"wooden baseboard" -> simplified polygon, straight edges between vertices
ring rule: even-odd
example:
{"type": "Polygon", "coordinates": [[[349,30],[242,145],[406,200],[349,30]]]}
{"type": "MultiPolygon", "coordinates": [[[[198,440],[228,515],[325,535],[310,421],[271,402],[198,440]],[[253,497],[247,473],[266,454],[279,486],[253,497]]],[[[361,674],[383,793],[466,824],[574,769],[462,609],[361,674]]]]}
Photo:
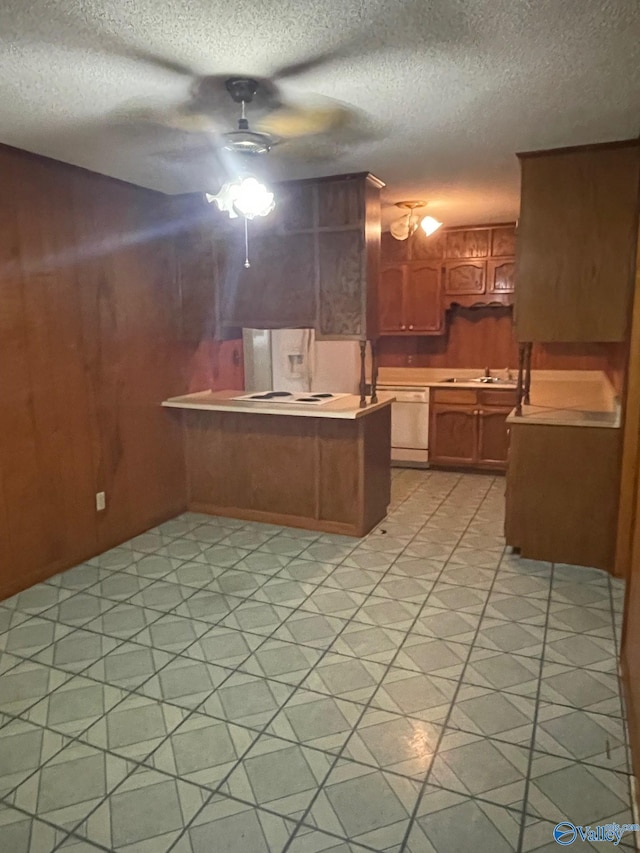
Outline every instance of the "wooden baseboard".
{"type": "Polygon", "coordinates": [[[493,466],[488,464],[478,465],[475,464],[471,465],[448,463],[441,463],[437,462],[430,462],[428,467],[434,470],[454,472],[459,473],[487,474],[496,475],[506,475],[506,466],[501,464],[493,466]]]}
{"type": "MultiPolygon", "coordinates": [[[[241,508],[216,506],[211,504],[196,502],[191,502],[188,507],[190,511],[217,516],[228,517],[248,521],[305,529],[327,533],[351,536],[360,538],[369,531],[358,529],[355,525],[334,521],[296,516],[286,514],[241,508]]],[[[384,519],[386,512],[378,519],[377,524],[384,519]]]]}
{"type": "Polygon", "coordinates": [[[26,575],[18,575],[6,578],[0,583],[0,602],[34,585],[45,581],[57,574],[86,562],[111,549],[119,546],[125,542],[179,515],[187,509],[182,505],[157,516],[149,523],[139,524],[127,531],[125,535],[121,533],[104,540],[95,547],[83,552],[79,552],[49,563],[26,575]]]}

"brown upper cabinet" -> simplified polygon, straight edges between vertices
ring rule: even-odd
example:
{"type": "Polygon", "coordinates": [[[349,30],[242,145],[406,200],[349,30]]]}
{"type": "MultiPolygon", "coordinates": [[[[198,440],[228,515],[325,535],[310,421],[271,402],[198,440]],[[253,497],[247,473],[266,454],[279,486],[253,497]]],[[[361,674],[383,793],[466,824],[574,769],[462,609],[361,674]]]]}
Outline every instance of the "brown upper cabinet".
{"type": "Polygon", "coordinates": [[[443,282],[445,307],[456,305],[467,307],[484,303],[511,305],[515,288],[515,252],[516,236],[515,223],[506,225],[447,229],[444,233],[446,239],[443,282]]]}
{"type": "Polygon", "coordinates": [[[638,210],[638,186],[640,171],[640,141],[629,140],[624,142],[563,149],[519,155],[522,175],[521,204],[516,257],[516,293],[515,322],[517,339],[521,341],[559,342],[606,342],[623,341],[627,338],[635,263],[638,210]]]}
{"type": "Polygon", "coordinates": [[[250,238],[249,253],[251,266],[246,270],[243,265],[243,254],[234,243],[225,245],[224,262],[220,266],[222,290],[221,309],[224,327],[271,328],[310,327],[314,325],[316,310],[316,295],[314,285],[314,250],[312,234],[280,234],[276,232],[266,232],[250,238]]]}
{"type": "Polygon", "coordinates": [[[486,227],[476,229],[450,229],[445,232],[446,237],[445,248],[445,257],[452,259],[486,258],[489,254],[491,239],[490,230],[486,227]]]}
{"type": "Polygon", "coordinates": [[[441,267],[437,261],[421,261],[410,263],[401,263],[384,267],[381,274],[380,298],[379,309],[381,334],[413,335],[420,334],[441,334],[444,317],[441,302],[441,267]]]}
{"type": "Polygon", "coordinates": [[[513,299],[516,237],[514,222],[501,225],[442,229],[428,238],[420,228],[406,241],[397,241],[388,233],[382,234],[382,269],[379,299],[380,331],[381,335],[432,335],[446,333],[444,310],[454,305],[469,306],[491,303],[510,305],[513,299]]]}
{"type": "Polygon", "coordinates": [[[484,294],[486,287],[486,262],[469,260],[447,260],[444,265],[445,273],[445,292],[452,296],[478,294],[484,294]]]}
{"type": "Polygon", "coordinates": [[[224,272],[220,276],[221,326],[266,328],[313,327],[319,339],[370,339],[378,336],[378,285],[380,270],[380,190],[383,184],[367,172],[333,177],[283,183],[276,187],[276,210],[263,221],[249,223],[251,268],[243,268],[243,233],[224,234],[224,272]]]}

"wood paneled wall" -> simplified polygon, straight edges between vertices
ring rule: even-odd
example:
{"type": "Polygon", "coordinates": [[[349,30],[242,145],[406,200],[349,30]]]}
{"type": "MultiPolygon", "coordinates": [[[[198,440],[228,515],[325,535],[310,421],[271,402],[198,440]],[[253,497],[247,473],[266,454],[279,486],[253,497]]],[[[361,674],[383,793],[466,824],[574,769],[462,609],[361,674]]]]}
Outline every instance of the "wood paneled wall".
{"type": "MultiPolygon", "coordinates": [[[[516,368],[518,363],[517,344],[514,337],[511,308],[482,308],[454,311],[448,319],[447,335],[430,337],[384,337],[379,343],[380,366],[416,366],[420,367],[483,368],[487,366],[497,370],[507,367],[516,368]]],[[[625,353],[624,344],[536,344],[533,350],[532,365],[534,369],[601,370],[606,371],[617,390],[621,390],[625,353]]]]}
{"type": "Polygon", "coordinates": [[[0,147],[0,462],[0,598],[115,545],[183,510],[186,502],[184,461],[177,421],[158,406],[162,399],[185,391],[185,349],[181,341],[181,294],[176,270],[173,234],[177,220],[175,203],[164,196],[9,148],[0,147]],[[106,491],[107,510],[95,512],[95,493],[106,491]]]}
{"type": "Polygon", "coordinates": [[[208,389],[213,390],[244,390],[243,344],[241,339],[221,341],[206,337],[200,343],[187,362],[187,392],[196,392],[208,389]]]}
{"type": "Polygon", "coordinates": [[[636,798],[640,809],[640,460],[640,245],[639,241],[630,347],[629,367],[626,390],[624,436],[616,561],[617,574],[627,577],[621,660],[632,761],[632,769],[636,779],[636,798]]]}

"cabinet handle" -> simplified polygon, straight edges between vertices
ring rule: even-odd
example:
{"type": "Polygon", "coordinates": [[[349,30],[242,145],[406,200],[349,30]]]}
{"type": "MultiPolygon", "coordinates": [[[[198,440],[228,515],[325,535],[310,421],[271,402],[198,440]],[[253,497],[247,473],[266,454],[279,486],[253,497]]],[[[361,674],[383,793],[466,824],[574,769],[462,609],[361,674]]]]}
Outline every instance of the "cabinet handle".
{"type": "Polygon", "coordinates": [[[404,330],[406,330],[406,326],[404,323],[402,326],[401,324],[401,329],[404,330]]]}
{"type": "Polygon", "coordinates": [[[413,330],[414,326],[413,325],[409,325],[409,330],[413,330]]]}

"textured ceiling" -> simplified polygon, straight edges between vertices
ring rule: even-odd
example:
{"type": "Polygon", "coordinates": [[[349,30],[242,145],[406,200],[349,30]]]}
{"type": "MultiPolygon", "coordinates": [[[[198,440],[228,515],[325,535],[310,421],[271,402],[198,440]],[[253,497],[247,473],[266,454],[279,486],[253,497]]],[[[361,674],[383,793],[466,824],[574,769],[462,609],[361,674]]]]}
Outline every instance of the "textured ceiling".
{"type": "Polygon", "coordinates": [[[315,0],[234,0],[134,0],[2,0],[0,7],[0,141],[169,193],[216,189],[221,177],[215,157],[203,152],[203,137],[122,119],[138,105],[173,106],[187,96],[191,82],[187,75],[150,61],[151,54],[194,69],[197,74],[241,73],[268,77],[279,68],[329,51],[331,60],[281,82],[283,96],[296,99],[312,92],[358,107],[366,117],[367,138],[356,145],[323,149],[326,159],[306,158],[303,146],[279,146],[266,161],[273,177],[301,177],[370,169],[388,184],[384,199],[428,198],[430,212],[450,225],[514,219],[518,208],[518,170],[514,152],[633,137],[640,133],[640,9],[638,0],[315,0]]]}

